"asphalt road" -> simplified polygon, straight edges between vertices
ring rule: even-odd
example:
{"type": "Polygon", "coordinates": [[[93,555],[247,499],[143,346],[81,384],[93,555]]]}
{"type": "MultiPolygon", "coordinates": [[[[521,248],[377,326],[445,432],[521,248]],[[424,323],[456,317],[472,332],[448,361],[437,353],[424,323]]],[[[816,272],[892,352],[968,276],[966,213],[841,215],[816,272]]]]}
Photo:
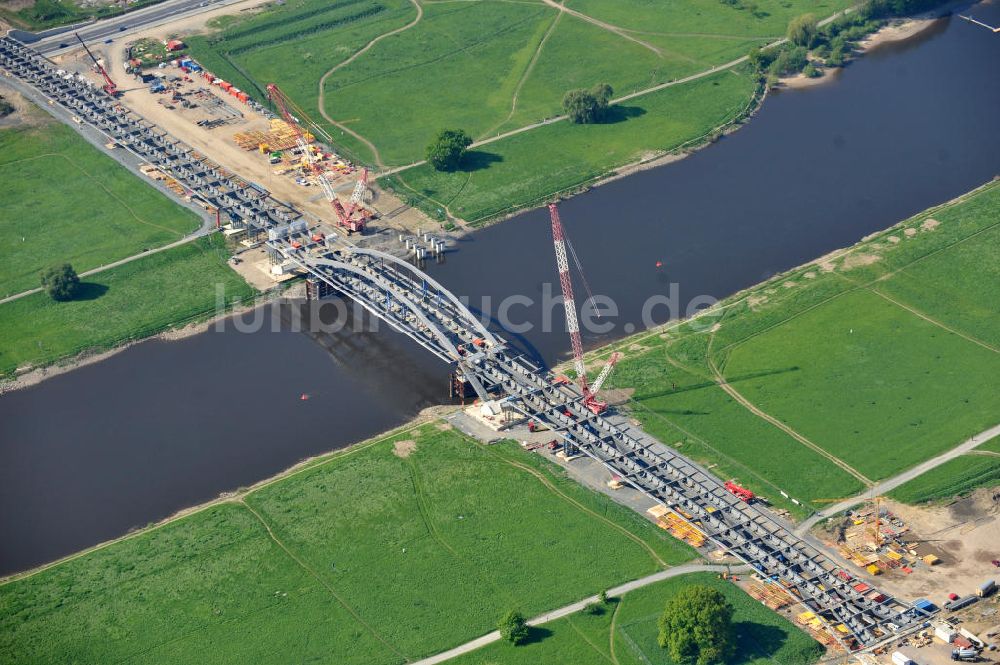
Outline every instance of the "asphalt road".
{"type": "Polygon", "coordinates": [[[166,0],[159,4],[115,17],[93,22],[61,27],[37,33],[18,30],[9,31],[9,36],[31,46],[44,55],[51,56],[78,48],[79,45],[73,33],[77,32],[88,43],[105,43],[108,39],[117,40],[149,27],[195,14],[212,10],[242,1],[243,0],[166,0]]]}

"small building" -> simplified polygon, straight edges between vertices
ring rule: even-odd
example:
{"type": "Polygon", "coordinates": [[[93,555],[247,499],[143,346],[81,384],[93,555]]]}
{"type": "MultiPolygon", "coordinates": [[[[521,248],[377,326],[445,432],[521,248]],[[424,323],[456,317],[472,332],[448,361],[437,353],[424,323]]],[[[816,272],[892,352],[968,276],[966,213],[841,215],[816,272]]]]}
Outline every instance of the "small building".
{"type": "Polygon", "coordinates": [[[185,44],[181,40],[173,39],[166,42],[165,46],[167,52],[173,52],[181,50],[185,48],[185,44]]]}

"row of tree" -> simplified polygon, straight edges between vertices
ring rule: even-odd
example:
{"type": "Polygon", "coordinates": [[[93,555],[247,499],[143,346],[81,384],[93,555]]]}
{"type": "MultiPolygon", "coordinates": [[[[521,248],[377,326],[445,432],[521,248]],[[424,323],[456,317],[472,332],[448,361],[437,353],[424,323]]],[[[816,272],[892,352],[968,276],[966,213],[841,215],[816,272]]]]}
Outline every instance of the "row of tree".
{"type": "MultiPolygon", "coordinates": [[[[718,590],[704,585],[691,585],[670,598],[658,620],[658,644],[667,651],[670,659],[680,665],[723,665],[732,659],[737,649],[736,635],[732,623],[734,608],[718,590]]],[[[502,639],[515,645],[524,644],[530,635],[530,628],[524,616],[519,611],[513,610],[504,615],[497,627],[502,639]]],[[[598,602],[589,604],[583,609],[586,614],[602,614],[610,603],[615,602],[602,592],[598,602]]]]}

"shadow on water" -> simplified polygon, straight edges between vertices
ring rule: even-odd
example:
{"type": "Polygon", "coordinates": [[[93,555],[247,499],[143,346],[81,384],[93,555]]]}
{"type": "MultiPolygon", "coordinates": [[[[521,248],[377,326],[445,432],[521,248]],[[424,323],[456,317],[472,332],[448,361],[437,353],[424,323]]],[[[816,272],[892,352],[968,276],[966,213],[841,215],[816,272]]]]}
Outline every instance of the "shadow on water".
{"type": "Polygon", "coordinates": [[[647,113],[646,109],[636,106],[611,105],[606,112],[604,118],[600,124],[615,124],[623,122],[633,118],[641,117],[647,113]]]}
{"type": "Polygon", "coordinates": [[[83,282],[79,284],[77,292],[72,299],[75,301],[91,301],[99,298],[106,294],[109,289],[108,285],[90,282],[83,282]]]}
{"type": "Polygon", "coordinates": [[[503,157],[497,154],[479,150],[473,150],[466,153],[462,158],[460,166],[458,170],[462,172],[469,173],[488,168],[495,163],[503,162],[503,157]]]}

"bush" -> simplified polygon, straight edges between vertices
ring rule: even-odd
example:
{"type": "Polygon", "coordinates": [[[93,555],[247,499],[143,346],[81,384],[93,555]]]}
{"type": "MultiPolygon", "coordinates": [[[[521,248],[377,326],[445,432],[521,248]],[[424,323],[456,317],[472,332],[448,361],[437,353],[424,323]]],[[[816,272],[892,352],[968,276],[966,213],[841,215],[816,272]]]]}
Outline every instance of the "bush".
{"type": "Polygon", "coordinates": [[[78,275],[69,263],[58,266],[54,266],[42,271],[41,276],[41,285],[54,301],[69,301],[79,292],[80,281],[78,275]]]}
{"type": "Polygon", "coordinates": [[[816,17],[812,14],[805,14],[792,19],[788,25],[787,36],[790,42],[799,46],[806,47],[811,47],[818,34],[818,27],[816,17]]]}
{"type": "Polygon", "coordinates": [[[805,67],[802,72],[805,77],[811,78],[815,78],[820,76],[822,72],[812,63],[810,61],[805,67]]]}
{"type": "Polygon", "coordinates": [[[473,142],[472,138],[463,130],[442,130],[435,138],[433,142],[427,147],[426,154],[428,162],[438,171],[452,171],[458,168],[466,150],[473,142]]]}
{"type": "Polygon", "coordinates": [[[520,644],[527,637],[529,629],[525,618],[518,610],[510,610],[500,621],[498,625],[498,629],[503,639],[515,645],[520,644]]]}
{"type": "Polygon", "coordinates": [[[5,117],[9,115],[15,111],[15,107],[0,95],[0,117],[5,117]]]}
{"type": "Polygon", "coordinates": [[[769,67],[768,72],[776,76],[789,76],[801,72],[808,62],[807,56],[808,52],[804,47],[796,47],[792,49],[783,49],[774,60],[769,67]]]}
{"type": "Polygon", "coordinates": [[[683,665],[712,665],[725,662],[735,654],[736,646],[735,632],[732,625],[734,608],[719,591],[705,585],[693,585],[685,588],[669,600],[658,622],[659,630],[658,641],[661,647],[668,649],[670,660],[683,665]]]}
{"type": "Polygon", "coordinates": [[[602,121],[606,116],[608,106],[613,94],[613,89],[608,83],[602,83],[589,90],[580,89],[568,91],[565,95],[562,102],[564,110],[572,122],[579,124],[590,124],[602,121]]]}

